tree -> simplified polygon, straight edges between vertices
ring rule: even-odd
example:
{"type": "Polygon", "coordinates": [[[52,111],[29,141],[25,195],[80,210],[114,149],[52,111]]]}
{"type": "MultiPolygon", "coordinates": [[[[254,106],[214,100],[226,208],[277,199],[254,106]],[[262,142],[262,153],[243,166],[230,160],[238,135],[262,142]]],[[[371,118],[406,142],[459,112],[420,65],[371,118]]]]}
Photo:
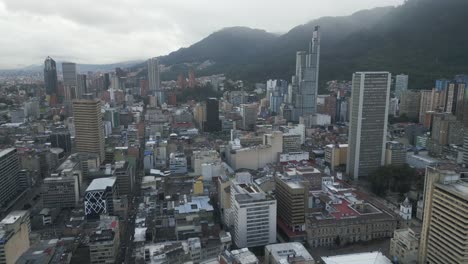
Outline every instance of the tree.
{"type": "Polygon", "coordinates": [[[376,195],[380,196],[384,196],[388,191],[397,192],[401,194],[408,193],[413,183],[414,184],[417,184],[419,178],[416,170],[410,167],[406,164],[399,166],[392,165],[384,166],[377,169],[368,179],[372,190],[376,195]]]}
{"type": "Polygon", "coordinates": [[[339,235],[337,235],[335,239],[335,244],[336,246],[340,246],[341,242],[341,240],[339,235]]]}

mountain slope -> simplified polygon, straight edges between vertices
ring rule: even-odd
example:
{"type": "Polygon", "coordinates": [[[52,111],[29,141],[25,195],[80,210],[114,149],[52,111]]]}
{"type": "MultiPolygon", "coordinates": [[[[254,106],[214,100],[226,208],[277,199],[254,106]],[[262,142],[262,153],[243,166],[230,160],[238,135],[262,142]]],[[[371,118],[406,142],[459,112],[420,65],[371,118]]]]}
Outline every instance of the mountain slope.
{"type": "MultiPolygon", "coordinates": [[[[346,17],[324,17],[294,28],[287,33],[278,37],[263,31],[243,28],[242,32],[238,33],[227,30],[222,30],[213,34],[188,48],[182,49],[161,58],[165,65],[179,65],[185,62],[191,63],[212,60],[215,64],[198,72],[198,74],[226,73],[229,77],[251,81],[263,81],[269,78],[282,78],[289,80],[294,71],[295,63],[295,54],[297,50],[306,50],[315,25],[320,25],[322,34],[320,79],[322,84],[326,81],[334,79],[350,79],[353,72],[363,70],[388,70],[395,74],[406,73],[410,75],[410,88],[421,89],[431,88],[436,78],[449,78],[458,73],[468,73],[468,35],[465,25],[468,0],[408,0],[403,6],[379,8],[361,11],[346,17]]],[[[179,71],[186,68],[173,67],[179,71]]]]}
{"type": "Polygon", "coordinates": [[[210,35],[201,41],[194,44],[187,48],[183,48],[169,54],[160,58],[162,63],[171,65],[180,63],[201,62],[208,60],[216,61],[218,63],[222,63],[226,62],[231,63],[237,63],[245,61],[248,57],[256,54],[269,45],[277,39],[277,35],[262,30],[243,27],[233,27],[229,28],[225,28],[210,35]]]}

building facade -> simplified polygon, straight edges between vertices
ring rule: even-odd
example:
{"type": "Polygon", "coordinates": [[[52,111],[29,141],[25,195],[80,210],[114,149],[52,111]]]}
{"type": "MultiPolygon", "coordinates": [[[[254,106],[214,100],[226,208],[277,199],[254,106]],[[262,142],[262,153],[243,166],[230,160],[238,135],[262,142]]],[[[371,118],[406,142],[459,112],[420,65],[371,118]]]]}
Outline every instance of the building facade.
{"type": "Polygon", "coordinates": [[[30,216],[29,211],[13,211],[4,218],[0,223],[0,263],[5,264],[15,264],[22,254],[28,250],[30,246],[29,236],[31,231],[30,216]]]}
{"type": "Polygon", "coordinates": [[[272,197],[264,192],[256,185],[251,183],[241,184],[234,180],[231,185],[231,204],[233,212],[233,220],[234,225],[233,229],[234,233],[234,242],[238,248],[249,247],[262,246],[276,242],[276,214],[277,207],[276,200],[272,197]]]}
{"type": "Polygon", "coordinates": [[[51,57],[47,57],[44,62],[44,84],[47,96],[48,95],[56,95],[58,90],[58,83],[57,74],[56,63],[51,57]]]}
{"type": "Polygon", "coordinates": [[[419,250],[419,263],[427,263],[431,264],[440,263],[468,263],[468,206],[468,181],[465,175],[466,168],[460,171],[455,168],[439,166],[440,167],[427,167],[426,171],[424,191],[424,201],[423,222],[419,250]]]}
{"type": "Polygon", "coordinates": [[[388,105],[390,92],[391,76],[390,72],[358,72],[353,75],[352,87],[351,114],[349,130],[349,142],[347,168],[347,172],[355,179],[362,176],[367,176],[375,170],[385,162],[385,146],[387,133],[388,111],[388,105]]]}
{"type": "Polygon", "coordinates": [[[103,125],[102,121],[101,102],[96,99],[81,99],[79,100],[74,100],[73,105],[75,132],[75,138],[76,148],[78,152],[98,154],[101,162],[105,159],[104,136],[103,125]]]}
{"type": "Polygon", "coordinates": [[[0,206],[5,207],[10,201],[14,199],[17,194],[19,190],[19,180],[18,176],[20,169],[19,159],[15,148],[9,148],[0,151],[0,177],[2,184],[0,184],[0,206]]]}
{"type": "Polygon", "coordinates": [[[395,96],[400,99],[402,98],[402,94],[406,91],[408,90],[408,75],[402,74],[398,75],[396,75],[395,82],[395,96]]]}

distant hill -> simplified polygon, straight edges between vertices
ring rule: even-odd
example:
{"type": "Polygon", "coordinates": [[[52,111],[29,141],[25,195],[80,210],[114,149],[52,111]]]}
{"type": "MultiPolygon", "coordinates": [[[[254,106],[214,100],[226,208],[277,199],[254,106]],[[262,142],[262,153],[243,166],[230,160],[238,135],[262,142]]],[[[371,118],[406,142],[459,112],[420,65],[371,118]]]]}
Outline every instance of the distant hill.
{"type": "MultiPolygon", "coordinates": [[[[81,64],[77,63],[79,72],[81,73],[85,73],[89,71],[96,72],[100,71],[101,72],[105,72],[114,71],[116,67],[124,68],[128,68],[140,63],[143,61],[137,60],[133,60],[135,61],[130,61],[114,63],[110,64],[81,64]]],[[[5,72],[24,71],[33,72],[42,72],[45,66],[41,65],[31,65],[20,69],[4,70],[0,70],[0,72],[4,71],[5,72]]],[[[58,71],[61,71],[62,63],[61,61],[56,61],[58,71]]]]}
{"type": "Polygon", "coordinates": [[[324,17],[296,27],[280,36],[260,30],[245,28],[227,28],[214,33],[189,47],[181,49],[161,58],[162,63],[174,67],[162,77],[173,79],[177,73],[188,70],[187,64],[201,63],[207,59],[216,63],[196,73],[198,74],[226,73],[231,78],[253,81],[263,81],[269,78],[282,78],[289,80],[294,71],[295,63],[295,54],[297,50],[306,50],[314,27],[319,24],[322,32],[320,75],[321,83],[334,79],[350,79],[353,72],[367,70],[388,70],[395,74],[406,73],[410,75],[410,88],[419,89],[431,88],[435,79],[452,76],[459,73],[468,73],[468,36],[465,25],[468,0],[409,0],[400,7],[386,7],[360,11],[350,16],[338,17],[324,17]]]}

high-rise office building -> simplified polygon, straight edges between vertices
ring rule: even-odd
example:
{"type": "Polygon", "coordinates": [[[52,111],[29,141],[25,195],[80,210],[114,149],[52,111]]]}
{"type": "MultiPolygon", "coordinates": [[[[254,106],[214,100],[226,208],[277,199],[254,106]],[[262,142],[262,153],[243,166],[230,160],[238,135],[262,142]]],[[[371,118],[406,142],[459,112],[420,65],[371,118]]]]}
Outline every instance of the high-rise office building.
{"type": "Polygon", "coordinates": [[[426,171],[424,191],[424,210],[422,230],[420,239],[419,254],[419,263],[441,264],[450,263],[468,263],[468,206],[468,180],[464,173],[455,168],[442,166],[436,167],[428,167],[426,171]]]}
{"type": "Polygon", "coordinates": [[[290,177],[285,175],[275,176],[276,194],[278,214],[280,221],[280,228],[283,229],[288,228],[288,231],[283,231],[287,237],[289,232],[301,232],[305,231],[306,223],[306,213],[308,206],[308,201],[309,183],[307,179],[301,176],[294,176],[290,177]]]}
{"type": "Polygon", "coordinates": [[[206,101],[206,110],[205,114],[206,118],[203,125],[203,130],[206,132],[214,132],[221,131],[222,127],[221,121],[219,118],[219,103],[217,99],[215,98],[208,98],[206,101]]]}
{"type": "Polygon", "coordinates": [[[257,119],[258,106],[255,102],[251,104],[241,104],[240,109],[240,114],[242,118],[242,123],[241,125],[243,130],[253,130],[255,126],[257,119]]]}
{"type": "Polygon", "coordinates": [[[104,136],[102,120],[101,105],[100,100],[94,99],[80,99],[73,101],[73,107],[75,131],[75,139],[77,151],[85,153],[93,153],[99,155],[100,161],[103,161],[105,156],[104,141],[104,136]]]}
{"type": "Polygon", "coordinates": [[[71,152],[72,148],[71,136],[70,132],[66,131],[56,131],[58,132],[54,132],[49,135],[49,140],[53,148],[61,148],[67,153],[71,152]]]}
{"type": "Polygon", "coordinates": [[[320,38],[319,29],[318,25],[313,33],[312,40],[309,45],[309,51],[306,55],[306,52],[302,51],[297,52],[296,61],[296,75],[292,77],[293,83],[292,94],[294,109],[294,120],[298,121],[299,117],[311,115],[316,113],[316,103],[318,91],[319,62],[320,58],[320,38]]]}
{"type": "Polygon", "coordinates": [[[441,98],[441,92],[436,90],[437,89],[433,89],[431,90],[421,90],[420,100],[419,119],[419,123],[429,123],[431,122],[426,122],[425,118],[427,112],[436,110],[439,106],[440,96],[441,98]]]}
{"type": "Polygon", "coordinates": [[[395,79],[395,97],[399,98],[400,99],[403,92],[407,91],[408,89],[408,75],[400,74],[401,75],[397,75],[395,79]]]}
{"type": "Polygon", "coordinates": [[[276,227],[277,205],[275,199],[261,190],[257,185],[251,183],[249,184],[241,184],[235,180],[231,183],[231,202],[234,218],[234,242],[238,248],[249,247],[262,246],[276,242],[276,227]]]}
{"type": "Polygon", "coordinates": [[[385,146],[386,140],[389,105],[388,106],[390,92],[391,76],[390,72],[358,72],[353,75],[352,86],[351,108],[349,132],[349,142],[347,168],[347,172],[356,179],[362,176],[367,176],[375,170],[385,162],[385,146]]]}
{"type": "Polygon", "coordinates": [[[84,74],[78,74],[77,77],[77,83],[76,94],[76,98],[79,99],[83,98],[83,95],[88,93],[87,84],[87,76],[84,74]]]}
{"type": "Polygon", "coordinates": [[[90,184],[86,190],[84,196],[84,204],[85,214],[87,218],[98,218],[102,214],[112,215],[114,212],[114,206],[113,200],[117,197],[116,178],[114,177],[109,177],[103,178],[94,179],[90,184]]]}
{"type": "Polygon", "coordinates": [[[160,79],[159,62],[158,58],[151,58],[147,60],[149,89],[149,90],[153,92],[160,89],[160,79]]]}
{"type": "Polygon", "coordinates": [[[77,67],[76,63],[68,62],[63,62],[62,65],[63,81],[65,102],[66,102],[70,103],[72,99],[76,98],[77,80],[77,67]]]}
{"type": "Polygon", "coordinates": [[[78,176],[72,175],[74,176],[65,176],[49,177],[45,178],[43,183],[41,187],[41,192],[43,200],[43,208],[73,208],[77,206],[79,201],[80,196],[79,185],[79,181],[78,176]]]}
{"type": "Polygon", "coordinates": [[[44,84],[47,96],[48,95],[52,95],[57,94],[58,86],[57,74],[56,63],[51,57],[47,57],[44,62],[44,84]]]}
{"type": "Polygon", "coordinates": [[[19,190],[18,185],[18,174],[20,170],[19,158],[18,157],[16,148],[9,148],[0,151],[0,182],[1,180],[0,189],[0,207],[4,207],[10,201],[14,198],[19,190]]]}
{"type": "Polygon", "coordinates": [[[421,98],[421,93],[418,91],[413,91],[409,90],[401,93],[400,104],[400,115],[404,114],[409,118],[416,121],[419,119],[419,115],[421,98]]]}

